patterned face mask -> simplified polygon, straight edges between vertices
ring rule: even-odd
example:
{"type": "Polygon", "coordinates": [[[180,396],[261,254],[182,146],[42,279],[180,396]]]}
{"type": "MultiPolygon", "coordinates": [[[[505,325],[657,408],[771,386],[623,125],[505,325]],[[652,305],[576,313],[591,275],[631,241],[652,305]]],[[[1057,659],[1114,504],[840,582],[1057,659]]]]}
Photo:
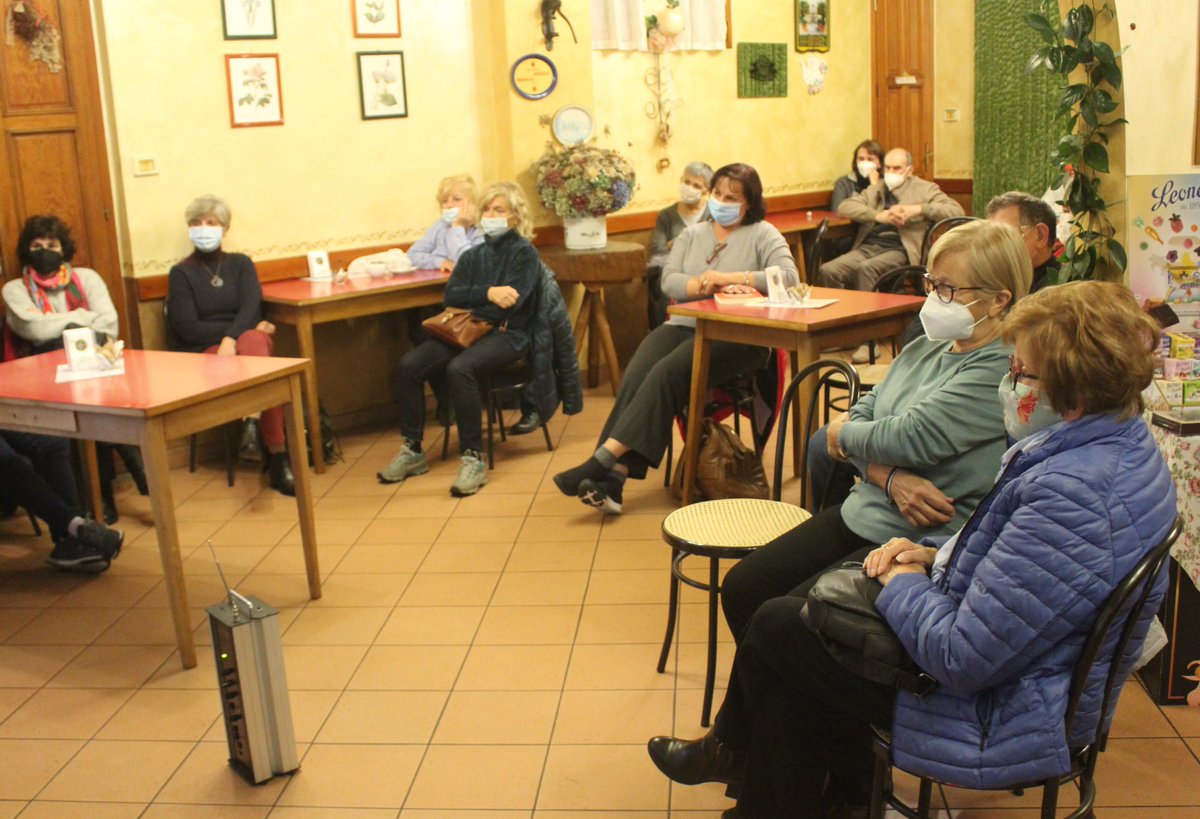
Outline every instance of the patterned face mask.
{"type": "Polygon", "coordinates": [[[1014,440],[1020,440],[1063,420],[1062,416],[1055,412],[1046,401],[1042,400],[1038,389],[1018,381],[1014,388],[1011,374],[1006,374],[999,385],[998,391],[1003,408],[1005,429],[1014,440]]]}

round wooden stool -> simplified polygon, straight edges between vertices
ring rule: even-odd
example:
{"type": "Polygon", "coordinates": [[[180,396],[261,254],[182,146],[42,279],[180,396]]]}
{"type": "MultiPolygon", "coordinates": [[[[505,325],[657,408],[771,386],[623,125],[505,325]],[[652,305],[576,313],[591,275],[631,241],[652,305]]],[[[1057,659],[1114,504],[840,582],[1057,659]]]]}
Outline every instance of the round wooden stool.
{"type": "Polygon", "coordinates": [[[773,500],[743,499],[725,499],[692,504],[674,511],[664,519],[662,526],[663,539],[672,547],[672,557],[668,622],[657,671],[664,672],[676,624],[680,582],[708,593],[708,653],[701,725],[709,726],[715,677],[718,598],[721,590],[719,582],[719,561],[724,558],[738,560],[809,519],[811,514],[801,507],[773,500]],[[690,555],[709,558],[709,575],[706,583],[687,576],[682,567],[683,560],[690,555]]]}

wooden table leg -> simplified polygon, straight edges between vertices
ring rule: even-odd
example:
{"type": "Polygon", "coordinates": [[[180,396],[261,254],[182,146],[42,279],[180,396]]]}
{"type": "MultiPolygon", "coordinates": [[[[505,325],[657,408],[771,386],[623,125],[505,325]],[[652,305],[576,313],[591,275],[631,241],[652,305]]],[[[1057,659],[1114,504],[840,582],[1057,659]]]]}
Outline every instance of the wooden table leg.
{"type": "Polygon", "coordinates": [[[706,335],[704,322],[698,322],[695,335],[691,387],[688,410],[688,418],[684,454],[684,474],[681,499],[684,506],[693,501],[700,436],[703,420],[703,407],[706,394],[711,348],[711,344],[706,335]]]}
{"type": "Polygon", "coordinates": [[[585,285],[587,289],[585,298],[589,301],[589,318],[587,330],[588,339],[587,362],[587,387],[594,388],[599,384],[599,365],[602,345],[599,328],[599,318],[602,308],[596,293],[590,285],[585,285]]]}
{"type": "MultiPolygon", "coordinates": [[[[289,446],[289,453],[294,479],[295,493],[310,599],[319,599],[322,595],[311,489],[307,465],[301,449],[289,446]]],[[[288,437],[294,440],[296,435],[302,435],[303,416],[301,412],[302,398],[300,377],[294,374],[289,377],[291,400],[285,409],[285,424],[288,437]]]]}
{"type": "MultiPolygon", "coordinates": [[[[814,390],[811,380],[807,380],[796,390],[795,403],[792,409],[792,428],[793,476],[801,476],[805,474],[806,466],[802,461],[803,436],[808,432],[808,418],[802,418],[803,410],[808,407],[814,390]]],[[[797,337],[796,346],[791,353],[793,376],[802,369],[818,359],[819,351],[810,336],[804,334],[797,337]]],[[[809,481],[803,480],[804,496],[801,502],[805,509],[812,509],[810,501],[811,489],[809,481]]]]}
{"type": "Polygon", "coordinates": [[[167,595],[181,662],[184,669],[194,668],[197,664],[185,583],[179,547],[164,425],[161,418],[151,418],[146,421],[142,429],[140,444],[150,491],[150,499],[167,595]]]}
{"type": "MultiPolygon", "coordinates": [[[[304,372],[304,384],[306,399],[307,421],[312,450],[313,469],[318,473],[323,473],[325,469],[323,439],[320,427],[319,408],[320,408],[316,372],[312,317],[306,312],[301,312],[296,327],[300,357],[309,359],[309,365],[304,372]]],[[[297,448],[302,452],[305,439],[302,428],[298,437],[289,433],[290,449],[297,448]]]]}
{"type": "Polygon", "coordinates": [[[77,443],[85,479],[85,486],[88,501],[92,515],[96,520],[103,520],[102,491],[100,483],[96,445],[95,441],[79,439],[77,443]]]}
{"type": "Polygon", "coordinates": [[[606,307],[603,289],[599,288],[596,294],[593,306],[597,335],[607,363],[612,391],[615,396],[619,390],[622,374],[606,312],[606,307]]]}

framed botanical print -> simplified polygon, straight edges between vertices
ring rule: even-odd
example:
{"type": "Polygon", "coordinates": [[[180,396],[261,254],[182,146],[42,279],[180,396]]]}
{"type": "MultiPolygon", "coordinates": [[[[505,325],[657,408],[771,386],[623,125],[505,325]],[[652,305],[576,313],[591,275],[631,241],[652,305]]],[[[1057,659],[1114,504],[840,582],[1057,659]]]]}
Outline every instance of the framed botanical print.
{"type": "Polygon", "coordinates": [[[399,37],[401,33],[399,10],[399,0],[351,0],[353,18],[354,34],[355,38],[378,37],[399,37]]]}
{"type": "Polygon", "coordinates": [[[799,52],[815,51],[826,52],[830,50],[829,7],[831,0],[795,0],[795,50],[799,52]]]}
{"type": "Polygon", "coordinates": [[[222,15],[225,40],[248,39],[272,39],[277,38],[274,0],[222,0],[222,15]]]}
{"type": "Polygon", "coordinates": [[[277,54],[225,55],[231,127],[251,127],[283,124],[283,114],[279,59],[277,54]]]}
{"type": "Polygon", "coordinates": [[[383,52],[357,52],[361,115],[363,120],[404,117],[408,116],[403,54],[399,51],[383,52]]]}

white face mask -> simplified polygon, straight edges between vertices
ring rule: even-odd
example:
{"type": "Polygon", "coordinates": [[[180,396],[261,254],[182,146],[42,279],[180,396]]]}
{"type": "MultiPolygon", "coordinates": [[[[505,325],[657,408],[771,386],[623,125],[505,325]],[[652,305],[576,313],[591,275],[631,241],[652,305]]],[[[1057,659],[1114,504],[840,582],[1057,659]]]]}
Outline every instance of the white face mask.
{"type": "Polygon", "coordinates": [[[702,197],[703,192],[689,185],[680,183],[680,198],[685,204],[693,205],[699,202],[702,197]]]}
{"type": "Polygon", "coordinates": [[[951,341],[968,339],[972,334],[975,326],[987,317],[976,320],[968,308],[979,300],[966,305],[957,302],[945,303],[940,300],[935,292],[930,292],[920,311],[919,317],[927,337],[934,341],[951,341]]]}
{"type": "Polygon", "coordinates": [[[1014,392],[1009,375],[1004,375],[999,387],[999,396],[1002,404],[1006,431],[1015,440],[1020,440],[1063,420],[1062,416],[1053,410],[1046,401],[1042,400],[1038,389],[1018,381],[1014,392]]]}
{"type": "Polygon", "coordinates": [[[870,161],[858,161],[856,166],[859,175],[865,179],[870,177],[871,173],[876,170],[876,166],[874,162],[870,161]]]}
{"type": "Polygon", "coordinates": [[[204,225],[189,226],[188,232],[190,240],[197,249],[203,252],[211,252],[220,247],[224,229],[220,226],[204,225]]]}
{"type": "Polygon", "coordinates": [[[498,236],[504,233],[510,229],[509,221],[509,217],[484,217],[480,219],[480,226],[486,235],[491,236],[498,236]]]}
{"type": "Polygon", "coordinates": [[[441,219],[448,224],[453,224],[460,214],[460,207],[452,207],[442,209],[441,219]]]}
{"type": "Polygon", "coordinates": [[[895,190],[904,182],[907,177],[903,174],[889,173],[884,173],[884,180],[886,185],[889,190],[895,190]]]}

